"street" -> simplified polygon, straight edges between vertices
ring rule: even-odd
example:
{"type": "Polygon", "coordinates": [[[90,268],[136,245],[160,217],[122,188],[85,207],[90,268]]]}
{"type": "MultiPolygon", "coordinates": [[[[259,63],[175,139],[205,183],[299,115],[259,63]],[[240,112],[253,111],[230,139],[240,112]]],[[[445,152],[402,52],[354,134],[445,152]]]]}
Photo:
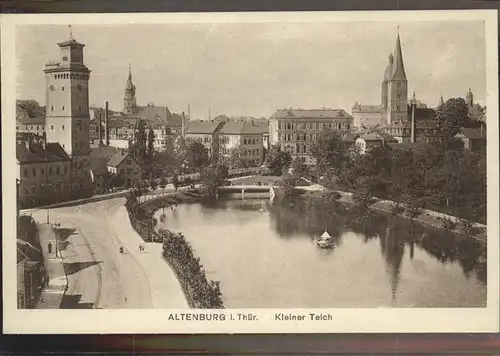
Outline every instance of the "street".
{"type": "MultiPolygon", "coordinates": [[[[58,238],[64,264],[64,269],[68,279],[68,289],[62,301],[61,308],[152,308],[152,301],[150,288],[146,274],[132,253],[125,249],[124,254],[120,254],[119,249],[122,244],[113,230],[110,217],[123,205],[123,197],[72,207],[59,208],[50,210],[50,223],[60,223],[60,230],[58,238]]],[[[39,222],[44,222],[46,218],[46,210],[33,210],[32,215],[39,222]]]]}

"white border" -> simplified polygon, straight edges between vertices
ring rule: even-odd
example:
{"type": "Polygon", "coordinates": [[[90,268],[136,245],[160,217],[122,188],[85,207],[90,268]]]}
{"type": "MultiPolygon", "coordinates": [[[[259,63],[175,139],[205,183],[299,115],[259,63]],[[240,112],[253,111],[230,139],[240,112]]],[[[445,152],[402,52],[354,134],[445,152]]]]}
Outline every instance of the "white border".
{"type": "Polygon", "coordinates": [[[321,12],[243,13],[117,14],[1,15],[2,117],[2,138],[3,256],[4,266],[3,271],[4,333],[181,333],[322,333],[343,332],[347,333],[414,332],[499,332],[499,253],[498,206],[499,202],[498,185],[499,180],[498,161],[498,35],[496,10],[453,11],[321,12]],[[225,315],[252,312],[259,317],[259,321],[249,322],[228,321],[222,322],[213,321],[183,322],[167,321],[167,315],[177,311],[169,310],[17,310],[15,259],[15,211],[13,207],[16,200],[14,180],[15,170],[15,140],[14,129],[16,80],[15,75],[15,26],[41,24],[83,24],[108,25],[144,23],[184,23],[297,22],[344,22],[349,21],[370,22],[463,21],[485,20],[487,60],[486,61],[488,124],[488,167],[488,267],[487,308],[479,308],[343,309],[224,310],[225,315]],[[273,320],[276,312],[308,315],[310,311],[328,312],[334,316],[334,321],[314,322],[281,322],[273,320]]]}

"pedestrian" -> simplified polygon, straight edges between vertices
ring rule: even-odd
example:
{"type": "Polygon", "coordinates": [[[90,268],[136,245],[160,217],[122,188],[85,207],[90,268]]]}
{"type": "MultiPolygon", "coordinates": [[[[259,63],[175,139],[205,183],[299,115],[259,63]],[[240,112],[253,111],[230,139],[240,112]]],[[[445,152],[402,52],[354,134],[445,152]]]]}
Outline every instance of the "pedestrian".
{"type": "Polygon", "coordinates": [[[51,254],[52,252],[52,244],[50,241],[48,244],[48,253],[51,254]]]}

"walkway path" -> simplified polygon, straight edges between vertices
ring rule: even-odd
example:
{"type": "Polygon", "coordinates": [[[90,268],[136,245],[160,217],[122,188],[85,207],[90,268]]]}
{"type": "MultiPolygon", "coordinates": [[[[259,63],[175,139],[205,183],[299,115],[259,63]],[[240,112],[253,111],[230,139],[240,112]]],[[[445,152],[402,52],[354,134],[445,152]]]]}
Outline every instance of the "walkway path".
{"type": "Polygon", "coordinates": [[[62,302],[67,285],[67,279],[64,271],[63,262],[60,253],[56,257],[56,243],[55,234],[51,224],[43,223],[45,224],[38,224],[38,231],[43,257],[43,261],[49,280],[48,286],[45,286],[42,292],[40,301],[36,306],[37,309],[55,309],[59,308],[62,302]],[[52,250],[49,254],[49,242],[52,246],[52,250]]]}
{"type": "Polygon", "coordinates": [[[166,309],[170,308],[181,309],[185,309],[190,308],[181,286],[175,274],[169,265],[162,257],[161,243],[146,243],[146,248],[145,252],[139,252],[138,246],[144,241],[133,228],[130,222],[125,208],[123,204],[109,217],[114,230],[128,252],[134,256],[145,271],[151,287],[153,308],[160,309],[166,309]]]}

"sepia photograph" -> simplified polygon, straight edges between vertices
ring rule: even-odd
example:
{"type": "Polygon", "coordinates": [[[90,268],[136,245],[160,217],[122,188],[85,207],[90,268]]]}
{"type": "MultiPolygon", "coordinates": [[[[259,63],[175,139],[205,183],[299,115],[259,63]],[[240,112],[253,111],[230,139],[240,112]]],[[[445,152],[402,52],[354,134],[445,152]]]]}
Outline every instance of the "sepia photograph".
{"type": "Polygon", "coordinates": [[[175,15],[132,18],[126,15],[2,16],[2,69],[2,104],[3,174],[4,269],[12,277],[2,291],[11,313],[45,323],[47,312],[63,309],[67,324],[74,314],[94,319],[114,309],[115,324],[133,326],[139,320],[122,312],[126,309],[147,317],[149,309],[159,312],[164,323],[190,324],[219,323],[265,331],[267,323],[279,323],[271,329],[301,328],[315,322],[332,332],[342,325],[337,314],[357,310],[356,322],[363,323],[363,315],[390,315],[390,326],[413,315],[452,315],[464,325],[471,314],[480,318],[461,328],[469,331],[498,330],[498,209],[498,164],[498,91],[497,16],[495,11],[447,12],[380,12],[376,21],[366,14],[285,14],[175,15]]]}

